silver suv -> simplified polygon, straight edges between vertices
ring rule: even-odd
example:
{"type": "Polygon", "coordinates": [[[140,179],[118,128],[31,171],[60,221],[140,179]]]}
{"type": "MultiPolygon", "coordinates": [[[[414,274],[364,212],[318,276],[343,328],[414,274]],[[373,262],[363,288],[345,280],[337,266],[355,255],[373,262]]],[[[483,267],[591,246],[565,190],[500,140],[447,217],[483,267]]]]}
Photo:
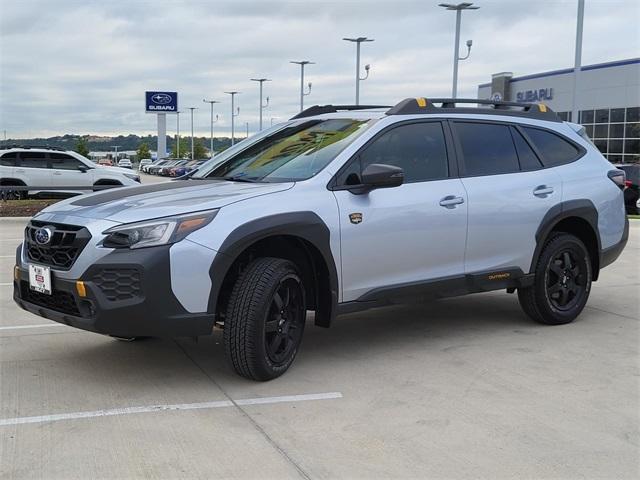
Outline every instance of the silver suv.
{"type": "Polygon", "coordinates": [[[291,366],[301,343],[308,311],[315,311],[314,324],[328,328],[337,315],[394,303],[496,290],[516,291],[524,311],[536,321],[555,325],[571,322],[581,313],[599,272],[617,258],[627,242],[628,228],[623,201],[624,173],[614,168],[582,134],[581,126],[565,123],[545,105],[463,100],[409,98],[392,107],[316,106],[229,149],[183,180],[103,192],[61,202],[46,209],[30,221],[16,259],[14,299],[22,308],[41,316],[83,329],[119,337],[208,335],[221,326],[227,358],[240,375],[260,381],[279,376],[291,366]]]}
{"type": "MultiPolygon", "coordinates": [[[[28,194],[42,194],[55,192],[65,194],[79,194],[91,191],[93,186],[137,185],[140,181],[139,175],[129,169],[114,167],[109,167],[98,165],[76,152],[50,147],[3,147],[0,151],[0,186],[35,187],[28,190],[28,194]]],[[[15,190],[18,196],[27,196],[27,190],[15,190]]]]}

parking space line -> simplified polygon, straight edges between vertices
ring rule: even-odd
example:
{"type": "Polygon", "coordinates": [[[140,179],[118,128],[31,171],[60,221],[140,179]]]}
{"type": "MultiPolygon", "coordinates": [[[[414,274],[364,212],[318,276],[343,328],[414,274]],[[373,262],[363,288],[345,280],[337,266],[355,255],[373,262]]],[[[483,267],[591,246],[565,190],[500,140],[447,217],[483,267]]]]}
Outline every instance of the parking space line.
{"type": "Polygon", "coordinates": [[[67,325],[56,323],[52,323],[50,324],[41,324],[27,325],[5,326],[0,327],[0,331],[5,330],[29,329],[35,328],[54,327],[66,327],[67,325]]]}
{"type": "Polygon", "coordinates": [[[162,411],[210,409],[228,407],[239,405],[258,405],[284,403],[342,398],[342,394],[338,392],[329,392],[325,393],[293,395],[233,400],[226,400],[197,403],[157,405],[129,407],[91,411],[24,417],[0,419],[0,426],[7,426],[23,424],[40,423],[110,416],[157,412],[162,411]]]}
{"type": "Polygon", "coordinates": [[[0,255],[0,258],[15,258],[15,255],[0,255]]]}
{"type": "Polygon", "coordinates": [[[12,283],[0,283],[0,286],[11,286],[14,284],[12,283]]]}

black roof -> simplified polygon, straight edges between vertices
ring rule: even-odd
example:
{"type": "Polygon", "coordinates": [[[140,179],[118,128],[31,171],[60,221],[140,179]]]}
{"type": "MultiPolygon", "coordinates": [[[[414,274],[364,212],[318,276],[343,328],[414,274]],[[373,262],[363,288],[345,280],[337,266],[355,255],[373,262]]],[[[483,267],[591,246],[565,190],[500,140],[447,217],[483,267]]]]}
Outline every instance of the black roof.
{"type": "Polygon", "coordinates": [[[391,107],[379,105],[327,105],[310,107],[291,118],[296,119],[328,113],[379,108],[388,108],[386,115],[405,115],[446,113],[487,114],[517,116],[557,122],[562,121],[554,111],[544,104],[538,103],[524,103],[488,100],[484,99],[432,98],[417,97],[419,98],[408,98],[391,107]]]}

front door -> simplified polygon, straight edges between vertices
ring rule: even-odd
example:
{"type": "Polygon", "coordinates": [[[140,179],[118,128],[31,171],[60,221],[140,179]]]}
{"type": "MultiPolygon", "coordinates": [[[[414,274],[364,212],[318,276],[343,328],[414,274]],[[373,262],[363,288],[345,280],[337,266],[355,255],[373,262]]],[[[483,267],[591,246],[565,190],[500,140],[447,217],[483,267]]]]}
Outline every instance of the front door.
{"type": "Polygon", "coordinates": [[[450,173],[446,142],[442,123],[435,121],[423,121],[393,126],[379,134],[354,156],[338,174],[337,185],[351,185],[360,183],[359,177],[366,166],[376,163],[401,167],[405,175],[404,184],[398,187],[377,189],[365,194],[354,194],[347,190],[334,191],[339,208],[342,270],[342,302],[353,301],[380,289],[404,289],[431,280],[463,274],[467,218],[466,194],[460,180],[450,173]]]}

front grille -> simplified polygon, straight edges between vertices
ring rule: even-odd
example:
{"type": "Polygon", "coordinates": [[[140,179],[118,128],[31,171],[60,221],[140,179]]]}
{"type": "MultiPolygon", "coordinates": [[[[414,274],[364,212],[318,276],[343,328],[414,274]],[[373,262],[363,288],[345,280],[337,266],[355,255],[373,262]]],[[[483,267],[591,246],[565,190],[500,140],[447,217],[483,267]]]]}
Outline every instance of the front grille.
{"type": "Polygon", "coordinates": [[[28,282],[21,282],[22,299],[30,303],[34,304],[59,312],[71,315],[77,316],[81,315],[77,306],[74,296],[67,292],[54,290],[51,295],[44,294],[30,289],[28,282]]]}
{"type": "Polygon", "coordinates": [[[91,238],[89,231],[84,227],[69,225],[50,223],[32,220],[27,226],[25,230],[25,244],[27,256],[31,261],[41,264],[48,265],[60,270],[67,270],[71,268],[75,261],[91,238]],[[52,233],[50,241],[44,245],[39,244],[36,240],[36,231],[43,227],[48,227],[52,233]]]}
{"type": "Polygon", "coordinates": [[[104,269],[95,274],[92,278],[92,280],[105,296],[107,299],[112,301],[132,299],[141,295],[140,272],[132,268],[127,269],[104,269]]]}

